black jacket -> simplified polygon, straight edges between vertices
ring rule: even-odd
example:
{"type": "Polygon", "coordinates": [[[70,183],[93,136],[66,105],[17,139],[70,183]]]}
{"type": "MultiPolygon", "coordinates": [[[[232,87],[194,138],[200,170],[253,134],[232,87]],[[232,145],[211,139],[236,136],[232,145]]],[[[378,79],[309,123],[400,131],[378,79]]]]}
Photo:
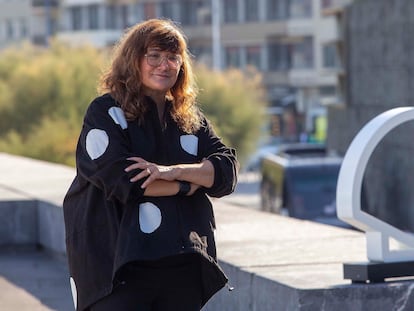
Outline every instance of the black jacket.
{"type": "MultiPolygon", "coordinates": [[[[214,237],[215,223],[212,206],[208,196],[220,197],[231,193],[235,188],[237,176],[237,162],[234,150],[225,146],[216,135],[204,115],[203,125],[193,136],[182,132],[169,116],[166,120],[166,128],[162,130],[158,117],[156,105],[147,97],[149,109],[141,125],[136,121],[127,122],[122,111],[110,95],[103,95],[92,102],[86,113],[76,152],[77,174],[65,198],[63,205],[66,230],[66,242],[72,290],[78,310],[82,310],[111,292],[116,272],[126,263],[137,260],[152,260],[187,253],[199,253],[202,259],[203,305],[217,291],[225,285],[227,280],[217,263],[214,237]],[[196,163],[207,157],[212,163],[215,169],[215,178],[213,186],[208,189],[201,188],[192,196],[145,197],[140,187],[143,181],[133,183],[128,180],[137,174],[137,170],[127,173],[123,170],[132,163],[126,159],[132,156],[138,156],[155,163],[165,165],[184,163],[196,163]]],[[[167,117],[169,112],[167,103],[167,117]]]]}

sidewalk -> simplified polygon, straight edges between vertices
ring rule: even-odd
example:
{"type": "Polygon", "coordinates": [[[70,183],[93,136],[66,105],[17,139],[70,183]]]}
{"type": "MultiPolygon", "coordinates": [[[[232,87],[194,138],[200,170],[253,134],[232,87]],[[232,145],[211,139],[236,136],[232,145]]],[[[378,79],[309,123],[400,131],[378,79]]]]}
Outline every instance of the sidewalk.
{"type": "Polygon", "coordinates": [[[64,259],[54,258],[45,252],[41,252],[33,248],[28,248],[24,249],[0,249],[0,311],[47,311],[51,310],[66,311],[74,311],[69,283],[68,273],[64,259]]]}

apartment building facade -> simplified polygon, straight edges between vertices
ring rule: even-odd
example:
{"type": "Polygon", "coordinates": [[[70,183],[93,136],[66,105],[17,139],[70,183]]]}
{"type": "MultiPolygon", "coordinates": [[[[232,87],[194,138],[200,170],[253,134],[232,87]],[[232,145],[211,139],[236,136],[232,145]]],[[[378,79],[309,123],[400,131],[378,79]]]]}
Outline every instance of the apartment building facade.
{"type": "Polygon", "coordinates": [[[30,29],[31,15],[31,0],[0,0],[0,49],[13,45],[18,44],[30,39],[31,35],[30,29]]]}
{"type": "Polygon", "coordinates": [[[245,69],[249,66],[255,66],[263,75],[270,106],[294,106],[294,111],[302,117],[302,131],[313,131],[314,121],[319,115],[325,115],[325,104],[337,103],[337,73],[340,68],[335,41],[337,34],[335,17],[321,15],[322,0],[217,0],[219,19],[219,54],[213,54],[213,45],[217,43],[213,33],[215,29],[212,24],[212,5],[215,0],[117,0],[113,1],[103,0],[62,0],[61,5],[61,22],[58,38],[75,44],[90,43],[99,47],[110,45],[117,41],[125,28],[145,19],[157,17],[169,18],[180,23],[188,38],[191,52],[195,55],[196,60],[211,66],[217,62],[222,69],[233,67],[245,69]],[[220,57],[218,61],[212,57],[220,57]]]}
{"type": "Polygon", "coordinates": [[[323,17],[321,13],[321,0],[60,0],[0,0],[0,49],[26,40],[38,44],[46,45],[50,37],[56,35],[59,39],[76,44],[92,44],[97,47],[110,46],[118,40],[124,29],[140,21],[155,17],[169,18],[179,23],[188,37],[190,49],[198,61],[210,66],[217,63],[221,69],[235,67],[243,70],[250,66],[256,67],[263,75],[270,105],[278,107],[291,106],[303,117],[306,130],[312,130],[314,116],[326,113],[324,103],[335,103],[338,66],[336,47],[334,43],[336,34],[336,25],[333,17],[323,17]],[[219,14],[218,27],[213,27],[212,5],[214,1],[219,5],[214,14],[219,14]],[[218,53],[213,53],[213,45],[219,46],[218,53]],[[213,36],[215,29],[219,34],[218,38],[213,36]]]}
{"type": "Polygon", "coordinates": [[[11,46],[19,45],[25,42],[29,42],[40,45],[47,45],[49,40],[57,31],[57,21],[59,17],[59,0],[0,0],[0,50],[4,49],[11,46]]]}

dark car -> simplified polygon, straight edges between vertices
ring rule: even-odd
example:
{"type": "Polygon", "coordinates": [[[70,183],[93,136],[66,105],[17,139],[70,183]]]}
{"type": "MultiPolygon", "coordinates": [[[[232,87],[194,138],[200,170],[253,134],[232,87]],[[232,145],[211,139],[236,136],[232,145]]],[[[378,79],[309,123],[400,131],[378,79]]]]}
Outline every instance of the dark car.
{"type": "Polygon", "coordinates": [[[307,144],[296,144],[280,147],[278,154],[267,155],[263,158],[261,166],[262,179],[260,188],[261,196],[261,206],[263,210],[301,219],[306,219],[338,226],[349,227],[348,225],[338,219],[336,215],[336,203],[335,203],[337,179],[342,161],[341,157],[333,156],[329,155],[323,145],[307,144]]]}

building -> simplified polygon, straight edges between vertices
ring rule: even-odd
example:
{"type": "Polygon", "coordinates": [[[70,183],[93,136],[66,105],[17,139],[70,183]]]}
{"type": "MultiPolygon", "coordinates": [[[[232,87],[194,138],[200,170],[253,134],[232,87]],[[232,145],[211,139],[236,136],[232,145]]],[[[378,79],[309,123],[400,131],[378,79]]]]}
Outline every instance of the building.
{"type": "Polygon", "coordinates": [[[216,65],[223,69],[234,67],[242,69],[253,66],[263,73],[265,85],[270,106],[291,107],[299,124],[296,134],[297,138],[300,131],[315,132],[315,120],[326,113],[326,104],[337,104],[337,74],[340,69],[335,42],[337,35],[335,18],[331,16],[326,17],[321,14],[321,0],[139,0],[61,0],[61,16],[58,37],[73,44],[90,43],[98,47],[108,46],[116,42],[124,29],[133,24],[148,18],[161,17],[169,18],[180,23],[188,37],[190,49],[197,60],[211,66],[216,65]],[[217,28],[213,27],[216,15],[212,14],[212,6],[215,2],[218,6],[219,22],[217,28]],[[218,28],[218,36],[213,35],[218,28]],[[215,45],[219,48],[213,53],[215,45]]]}
{"type": "Polygon", "coordinates": [[[34,44],[41,45],[47,45],[50,38],[55,35],[58,29],[59,11],[59,0],[34,0],[30,1],[32,5],[31,10],[32,10],[31,19],[31,40],[34,44]]]}
{"type": "Polygon", "coordinates": [[[11,46],[20,44],[24,42],[31,42],[38,45],[47,45],[49,39],[57,32],[57,21],[59,17],[59,0],[0,0],[0,50],[11,46]]]}
{"type": "Polygon", "coordinates": [[[0,0],[0,49],[13,45],[21,43],[25,41],[30,41],[31,34],[30,30],[31,16],[31,0],[0,0]]]}
{"type": "Polygon", "coordinates": [[[235,67],[243,70],[251,66],[256,67],[263,75],[270,106],[280,108],[272,111],[278,111],[276,121],[281,123],[276,128],[289,129],[288,136],[297,141],[300,133],[316,133],[320,118],[326,116],[326,106],[340,104],[345,93],[341,56],[340,36],[336,21],[338,16],[335,12],[330,14],[326,13],[331,5],[347,0],[30,0],[11,1],[0,0],[0,48],[28,40],[36,44],[47,45],[50,37],[56,35],[59,39],[75,45],[84,44],[91,44],[97,47],[108,47],[118,40],[124,29],[140,21],[155,17],[169,18],[181,24],[189,40],[190,49],[198,61],[219,69],[235,67]],[[291,122],[289,126],[282,123],[291,122]]]}

